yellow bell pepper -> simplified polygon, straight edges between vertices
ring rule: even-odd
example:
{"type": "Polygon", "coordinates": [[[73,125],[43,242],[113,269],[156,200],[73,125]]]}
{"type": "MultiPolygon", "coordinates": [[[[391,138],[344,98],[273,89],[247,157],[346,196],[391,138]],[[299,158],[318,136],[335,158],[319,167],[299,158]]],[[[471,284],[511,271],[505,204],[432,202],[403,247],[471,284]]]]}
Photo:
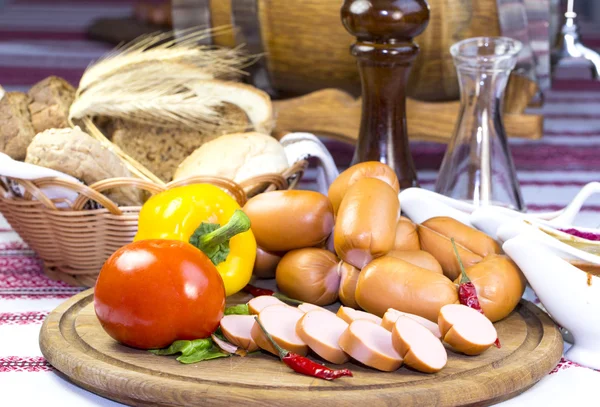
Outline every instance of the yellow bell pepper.
{"type": "Polygon", "coordinates": [[[139,214],[138,229],[134,241],[150,239],[164,239],[186,241],[197,247],[205,253],[215,265],[224,281],[227,296],[238,292],[250,282],[255,261],[257,245],[250,227],[250,221],[233,198],[218,187],[208,184],[194,184],[171,189],[155,195],[145,202],[139,214]]]}

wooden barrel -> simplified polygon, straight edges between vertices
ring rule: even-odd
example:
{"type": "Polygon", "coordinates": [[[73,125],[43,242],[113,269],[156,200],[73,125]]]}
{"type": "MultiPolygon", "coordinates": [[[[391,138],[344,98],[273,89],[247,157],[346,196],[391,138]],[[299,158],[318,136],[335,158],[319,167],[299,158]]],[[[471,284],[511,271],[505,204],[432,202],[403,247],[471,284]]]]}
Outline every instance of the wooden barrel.
{"type": "MultiPolygon", "coordinates": [[[[260,31],[260,37],[254,33],[266,55],[266,64],[272,85],[275,89],[291,94],[302,94],[324,88],[341,88],[356,95],[360,93],[360,81],[355,59],[349,54],[349,47],[356,40],[343,28],[340,17],[341,0],[173,0],[173,20],[177,28],[185,17],[189,21],[188,26],[200,24],[202,19],[212,27],[234,25],[247,32],[260,31]]],[[[456,73],[449,51],[451,45],[465,38],[483,35],[500,35],[496,0],[428,0],[430,8],[430,22],[425,32],[414,40],[420,47],[420,52],[412,68],[409,83],[408,96],[422,100],[455,100],[460,98],[456,73]]],[[[240,42],[231,34],[214,37],[215,44],[232,47],[240,42]]]]}

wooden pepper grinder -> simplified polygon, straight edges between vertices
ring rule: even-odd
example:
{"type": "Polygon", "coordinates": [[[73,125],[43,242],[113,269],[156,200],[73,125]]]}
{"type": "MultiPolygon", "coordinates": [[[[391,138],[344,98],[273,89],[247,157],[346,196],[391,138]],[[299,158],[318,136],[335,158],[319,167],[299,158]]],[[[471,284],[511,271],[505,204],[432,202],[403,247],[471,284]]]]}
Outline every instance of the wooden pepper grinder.
{"type": "Polygon", "coordinates": [[[359,136],[352,163],[368,161],[379,161],[388,165],[396,172],[402,189],[418,185],[416,172],[410,151],[407,132],[405,103],[406,97],[406,84],[411,65],[418,52],[418,46],[411,40],[424,31],[429,20],[429,6],[425,0],[345,0],[341,10],[342,22],[348,32],[358,39],[351,47],[351,52],[357,59],[362,85],[362,112],[359,136]]]}

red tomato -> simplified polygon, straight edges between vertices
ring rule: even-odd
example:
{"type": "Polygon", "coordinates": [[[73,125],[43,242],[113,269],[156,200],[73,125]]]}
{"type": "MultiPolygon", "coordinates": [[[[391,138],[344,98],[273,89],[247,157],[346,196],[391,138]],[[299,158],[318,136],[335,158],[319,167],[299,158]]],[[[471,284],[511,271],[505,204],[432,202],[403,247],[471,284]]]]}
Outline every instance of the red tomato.
{"type": "Polygon", "coordinates": [[[152,349],[166,347],[176,340],[190,340],[208,337],[218,326],[224,312],[225,302],[225,290],[223,281],[215,266],[205,254],[188,243],[171,240],[142,240],[127,245],[116,251],[105,263],[100,273],[95,287],[94,304],[96,314],[106,332],[117,341],[129,346],[142,349],[152,349]]]}

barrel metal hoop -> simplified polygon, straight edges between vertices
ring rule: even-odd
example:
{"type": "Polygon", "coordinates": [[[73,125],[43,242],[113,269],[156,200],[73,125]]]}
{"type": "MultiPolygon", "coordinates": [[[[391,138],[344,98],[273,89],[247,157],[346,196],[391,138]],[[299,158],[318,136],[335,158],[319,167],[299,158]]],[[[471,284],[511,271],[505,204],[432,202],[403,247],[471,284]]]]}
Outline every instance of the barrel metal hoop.
{"type": "MultiPolygon", "coordinates": [[[[205,28],[212,28],[212,17],[210,9],[210,0],[172,0],[172,16],[174,29],[176,39],[181,35],[177,34],[189,29],[198,27],[205,28]]],[[[205,36],[207,37],[198,41],[199,44],[204,45],[213,45],[212,36],[205,36]]]]}

